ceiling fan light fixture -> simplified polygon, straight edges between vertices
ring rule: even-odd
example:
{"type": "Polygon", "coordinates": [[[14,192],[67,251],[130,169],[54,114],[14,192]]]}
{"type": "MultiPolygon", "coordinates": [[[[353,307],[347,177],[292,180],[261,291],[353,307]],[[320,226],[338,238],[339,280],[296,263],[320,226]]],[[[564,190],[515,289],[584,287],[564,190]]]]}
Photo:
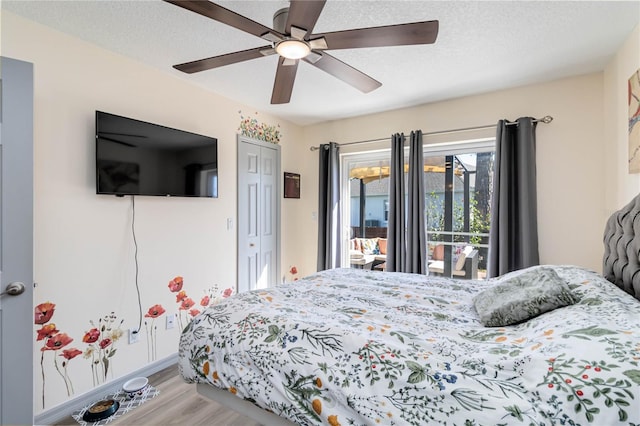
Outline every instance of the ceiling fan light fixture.
{"type": "Polygon", "coordinates": [[[278,43],[275,48],[276,52],[281,56],[288,59],[300,59],[305,57],[311,52],[311,48],[306,42],[298,40],[285,40],[278,43]]]}

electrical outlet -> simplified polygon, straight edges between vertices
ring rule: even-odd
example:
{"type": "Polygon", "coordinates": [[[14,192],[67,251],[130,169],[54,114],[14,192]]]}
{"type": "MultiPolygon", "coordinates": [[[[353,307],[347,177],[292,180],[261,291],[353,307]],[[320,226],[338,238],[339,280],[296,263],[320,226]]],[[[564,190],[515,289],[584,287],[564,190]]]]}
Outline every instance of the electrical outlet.
{"type": "Polygon", "coordinates": [[[129,329],[129,344],[133,344],[139,342],[140,336],[140,332],[136,330],[138,329],[136,328],[133,328],[129,329]]]}
{"type": "Polygon", "coordinates": [[[175,327],[176,315],[177,314],[168,314],[166,317],[166,329],[171,329],[175,327]]]}

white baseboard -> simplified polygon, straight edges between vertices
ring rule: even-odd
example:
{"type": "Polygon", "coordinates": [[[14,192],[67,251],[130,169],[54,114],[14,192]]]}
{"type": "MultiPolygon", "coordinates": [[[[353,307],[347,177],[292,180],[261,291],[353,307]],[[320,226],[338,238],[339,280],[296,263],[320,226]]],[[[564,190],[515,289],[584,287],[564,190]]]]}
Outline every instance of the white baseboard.
{"type": "Polygon", "coordinates": [[[153,362],[114,381],[100,385],[87,392],[43,412],[34,417],[34,425],[52,425],[64,419],[83,407],[98,400],[106,395],[114,393],[121,388],[124,383],[132,378],[142,376],[146,377],[178,363],[178,354],[176,353],[165,358],[153,362]]]}

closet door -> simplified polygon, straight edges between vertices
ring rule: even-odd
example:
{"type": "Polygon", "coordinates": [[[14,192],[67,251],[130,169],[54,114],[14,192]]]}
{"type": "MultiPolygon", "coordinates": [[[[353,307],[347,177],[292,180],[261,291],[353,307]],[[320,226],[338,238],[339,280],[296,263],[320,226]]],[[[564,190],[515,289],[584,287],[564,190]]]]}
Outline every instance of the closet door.
{"type": "Polygon", "coordinates": [[[238,142],[238,291],[241,292],[276,285],[280,273],[280,154],[280,146],[266,143],[239,136],[238,142]]]}
{"type": "Polygon", "coordinates": [[[262,205],[259,213],[261,218],[260,229],[260,246],[261,268],[260,275],[256,284],[257,288],[265,288],[277,284],[279,257],[278,253],[279,231],[279,195],[278,185],[281,174],[278,167],[279,159],[279,151],[265,147],[261,147],[261,157],[262,169],[260,187],[262,205]]]}

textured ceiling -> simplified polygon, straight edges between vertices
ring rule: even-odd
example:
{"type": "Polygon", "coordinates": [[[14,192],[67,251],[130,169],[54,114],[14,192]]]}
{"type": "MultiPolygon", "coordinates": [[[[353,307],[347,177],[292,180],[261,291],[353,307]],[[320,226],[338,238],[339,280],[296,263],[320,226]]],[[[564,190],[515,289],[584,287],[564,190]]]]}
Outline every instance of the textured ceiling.
{"type": "MultiPolygon", "coordinates": [[[[368,94],[364,94],[304,62],[299,66],[291,102],[284,105],[269,105],[276,68],[276,55],[189,75],[174,70],[171,65],[265,45],[263,40],[162,1],[1,1],[2,8],[147,64],[206,89],[300,124],[306,124],[438,101],[603,70],[606,64],[640,21],[640,1],[584,1],[372,1],[328,0],[314,30],[320,32],[439,19],[441,29],[434,45],[337,50],[330,53],[383,83],[382,87],[368,94]]],[[[288,5],[287,1],[221,1],[217,3],[271,28],[273,12],[288,5]]]]}

